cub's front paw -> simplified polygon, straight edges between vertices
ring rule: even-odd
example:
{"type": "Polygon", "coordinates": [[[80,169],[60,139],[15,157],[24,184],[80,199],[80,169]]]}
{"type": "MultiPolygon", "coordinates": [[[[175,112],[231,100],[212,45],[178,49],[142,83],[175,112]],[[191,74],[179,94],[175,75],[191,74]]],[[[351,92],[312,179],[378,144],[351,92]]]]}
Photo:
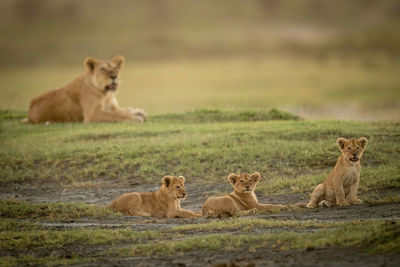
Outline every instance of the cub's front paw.
{"type": "Polygon", "coordinates": [[[317,208],[316,207],[316,205],[314,203],[310,202],[306,205],[306,208],[311,209],[317,208]]]}
{"type": "Polygon", "coordinates": [[[325,200],[323,200],[317,204],[319,205],[317,206],[324,207],[328,207],[328,208],[332,206],[332,205],[329,201],[325,200]]]}
{"type": "Polygon", "coordinates": [[[362,204],[363,202],[361,199],[357,198],[358,199],[350,200],[350,204],[362,204]]]}
{"type": "Polygon", "coordinates": [[[349,206],[349,203],[345,200],[341,201],[337,201],[337,205],[341,207],[344,206],[349,206]]]}
{"type": "Polygon", "coordinates": [[[193,212],[193,213],[195,217],[195,218],[202,217],[202,215],[203,215],[201,211],[196,211],[198,212],[193,212]]]}
{"type": "Polygon", "coordinates": [[[255,215],[259,213],[258,209],[256,208],[255,208],[248,210],[248,213],[246,214],[251,215],[255,215]]]}

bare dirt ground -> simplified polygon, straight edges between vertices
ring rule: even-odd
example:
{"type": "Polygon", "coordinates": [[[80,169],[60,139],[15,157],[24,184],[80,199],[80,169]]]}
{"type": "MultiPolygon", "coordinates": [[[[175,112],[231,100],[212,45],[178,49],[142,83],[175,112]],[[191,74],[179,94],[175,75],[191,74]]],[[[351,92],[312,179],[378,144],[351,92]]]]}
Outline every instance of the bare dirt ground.
{"type": "MultiPolygon", "coordinates": [[[[341,249],[333,247],[319,248],[312,247],[304,250],[297,250],[283,251],[273,248],[262,248],[250,253],[246,248],[233,252],[196,251],[172,256],[161,257],[136,257],[116,259],[102,259],[101,263],[82,264],[78,266],[195,266],[328,266],[340,266],[348,264],[355,266],[400,266],[400,255],[368,254],[361,248],[341,249]]],[[[6,187],[0,188],[0,198],[15,198],[30,202],[47,202],[51,201],[74,202],[81,202],[103,206],[107,205],[115,198],[123,193],[137,191],[152,191],[157,190],[158,186],[143,184],[99,182],[96,186],[87,187],[65,187],[51,183],[38,185],[6,187]]],[[[400,219],[400,203],[387,203],[389,204],[369,205],[365,204],[343,208],[337,208],[309,210],[304,209],[273,214],[262,214],[249,217],[282,220],[312,220],[328,222],[380,219],[400,219]]],[[[59,223],[41,222],[45,226],[53,229],[82,227],[95,228],[111,228],[128,227],[136,231],[162,229],[192,223],[202,223],[218,219],[210,219],[202,218],[197,220],[185,219],[160,219],[130,216],[124,216],[120,218],[99,220],[89,219],[59,223]]],[[[192,184],[188,183],[186,188],[189,195],[182,203],[183,208],[194,210],[200,210],[202,204],[208,196],[231,192],[230,184],[192,184]]],[[[308,194],[290,194],[263,196],[259,193],[259,201],[265,203],[280,203],[289,204],[308,201],[308,194]]],[[[104,247],[71,248],[70,251],[84,256],[88,251],[95,251],[108,248],[104,247]]],[[[280,232],[289,230],[283,227],[262,229],[262,232],[280,232]]],[[[392,190],[373,192],[380,195],[400,193],[398,189],[392,190]]],[[[192,231],[193,236],[211,233],[208,231],[192,231]]],[[[294,229],[294,231],[316,231],[319,229],[294,229]]],[[[230,230],[222,233],[240,234],[240,230],[235,231],[230,230]]],[[[64,249],[53,253],[70,253],[64,249]]],[[[364,198],[362,193],[359,198],[364,198]]]]}

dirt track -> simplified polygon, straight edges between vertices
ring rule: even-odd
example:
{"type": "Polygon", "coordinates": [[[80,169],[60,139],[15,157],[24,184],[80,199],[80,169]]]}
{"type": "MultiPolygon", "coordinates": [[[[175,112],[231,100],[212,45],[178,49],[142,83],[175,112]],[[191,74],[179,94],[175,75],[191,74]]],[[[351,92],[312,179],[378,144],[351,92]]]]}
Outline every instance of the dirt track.
{"type": "MultiPolygon", "coordinates": [[[[332,247],[325,248],[311,248],[304,250],[281,251],[273,248],[263,248],[251,253],[246,250],[234,252],[221,252],[199,251],[160,258],[155,257],[149,258],[140,257],[117,259],[104,259],[101,265],[108,266],[135,266],[139,265],[146,266],[212,266],[216,264],[232,264],[220,266],[245,266],[254,264],[258,266],[313,266],[317,265],[332,266],[341,266],[347,264],[355,266],[398,266],[400,262],[400,255],[370,255],[364,252],[362,248],[340,249],[332,247]]],[[[65,188],[55,185],[48,184],[35,187],[31,186],[25,188],[0,188],[0,198],[17,198],[25,201],[34,202],[63,201],[68,202],[82,202],[99,205],[106,205],[122,193],[136,191],[152,191],[158,188],[150,185],[111,184],[99,184],[95,187],[83,188],[65,188]]],[[[400,203],[376,205],[360,205],[343,208],[337,208],[310,210],[285,211],[278,214],[269,214],[255,215],[250,217],[283,220],[311,220],[332,222],[337,221],[376,219],[400,219],[400,203]]],[[[202,218],[197,220],[185,219],[158,219],[129,216],[123,216],[122,218],[101,220],[88,220],[64,223],[42,223],[47,227],[56,229],[61,228],[89,227],[104,228],[118,228],[129,223],[129,228],[137,231],[167,228],[185,224],[206,222],[213,219],[202,218]]],[[[208,196],[230,191],[229,185],[190,185],[186,188],[189,195],[186,200],[182,202],[182,207],[193,210],[199,210],[202,204],[208,196]]],[[[260,202],[269,203],[288,203],[305,202],[308,194],[285,194],[270,196],[259,196],[260,202]]],[[[266,228],[259,232],[275,232],[288,231],[284,227],[266,228]]],[[[380,191],[378,193],[384,195],[388,193],[400,193],[395,191],[380,191]]],[[[103,249],[107,247],[85,248],[89,251],[103,249]]],[[[317,229],[291,229],[295,231],[313,231],[317,229]]],[[[82,264],[78,266],[98,266],[99,262],[92,264],[82,264]]],[[[192,235],[208,234],[209,232],[191,232],[192,235]]],[[[76,253],[84,255],[86,251],[72,251],[76,253]]],[[[231,234],[237,234],[241,231],[230,231],[231,234]]]]}

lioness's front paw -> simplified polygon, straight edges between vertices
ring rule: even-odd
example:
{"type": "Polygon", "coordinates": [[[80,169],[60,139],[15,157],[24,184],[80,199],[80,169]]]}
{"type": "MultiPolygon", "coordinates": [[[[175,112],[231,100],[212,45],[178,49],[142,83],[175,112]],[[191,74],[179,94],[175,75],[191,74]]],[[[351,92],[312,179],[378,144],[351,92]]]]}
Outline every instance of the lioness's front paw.
{"type": "Polygon", "coordinates": [[[350,204],[362,204],[363,202],[361,199],[357,198],[358,199],[350,200],[350,204]]]}
{"type": "Polygon", "coordinates": [[[146,121],[147,117],[147,115],[143,110],[139,108],[135,109],[136,108],[127,107],[126,109],[132,114],[138,117],[140,117],[142,122],[146,121]]]}
{"type": "Polygon", "coordinates": [[[337,205],[340,206],[349,206],[349,203],[345,200],[343,201],[337,201],[337,205]]]}

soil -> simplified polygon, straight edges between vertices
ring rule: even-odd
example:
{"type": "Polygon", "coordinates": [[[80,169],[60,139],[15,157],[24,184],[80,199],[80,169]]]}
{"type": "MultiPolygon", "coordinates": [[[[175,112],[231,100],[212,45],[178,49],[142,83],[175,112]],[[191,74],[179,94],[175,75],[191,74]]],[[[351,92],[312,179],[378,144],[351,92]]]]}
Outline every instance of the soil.
{"type": "MultiPolygon", "coordinates": [[[[361,248],[342,249],[334,247],[325,247],[323,248],[308,248],[304,250],[297,250],[283,251],[273,248],[264,248],[250,252],[245,248],[234,252],[220,251],[216,252],[200,250],[167,257],[140,257],[111,259],[103,258],[99,261],[92,264],[80,264],[76,266],[220,266],[340,266],[350,264],[354,266],[400,266],[400,255],[368,254],[361,248]]],[[[122,183],[102,181],[88,187],[64,187],[60,185],[50,183],[39,185],[0,187],[0,199],[15,198],[30,202],[49,202],[53,201],[72,202],[81,202],[103,206],[107,205],[115,198],[123,193],[137,191],[153,191],[159,189],[153,185],[145,184],[122,183]]],[[[322,208],[311,210],[304,209],[273,214],[261,214],[249,216],[250,217],[280,220],[312,220],[330,222],[375,219],[400,219],[400,203],[387,203],[389,204],[369,205],[365,204],[346,207],[322,208]]],[[[131,216],[123,216],[116,219],[97,220],[93,219],[82,219],[65,223],[41,222],[44,227],[55,229],[60,229],[80,227],[116,229],[122,227],[138,231],[167,228],[190,223],[203,223],[214,219],[161,219],[131,216]]],[[[199,210],[208,196],[230,192],[231,188],[228,184],[193,184],[187,183],[186,188],[189,195],[181,204],[184,209],[199,210]]],[[[301,202],[307,202],[309,193],[302,194],[287,194],[267,196],[258,195],[260,203],[272,203],[291,204],[301,202]]],[[[100,247],[71,248],[71,253],[84,256],[91,252],[109,248],[100,246],[100,247]]],[[[399,194],[400,189],[375,191],[374,195],[399,194]]],[[[289,230],[283,227],[275,227],[259,231],[281,232],[289,230]]],[[[193,236],[210,233],[211,232],[192,231],[193,236]]],[[[51,254],[66,253],[67,249],[55,250],[51,254]]],[[[293,229],[297,231],[317,231],[318,229],[293,229]]],[[[223,233],[237,233],[230,230],[223,233]]],[[[359,198],[363,198],[362,192],[359,198]]],[[[364,196],[370,194],[365,192],[364,196]]]]}

